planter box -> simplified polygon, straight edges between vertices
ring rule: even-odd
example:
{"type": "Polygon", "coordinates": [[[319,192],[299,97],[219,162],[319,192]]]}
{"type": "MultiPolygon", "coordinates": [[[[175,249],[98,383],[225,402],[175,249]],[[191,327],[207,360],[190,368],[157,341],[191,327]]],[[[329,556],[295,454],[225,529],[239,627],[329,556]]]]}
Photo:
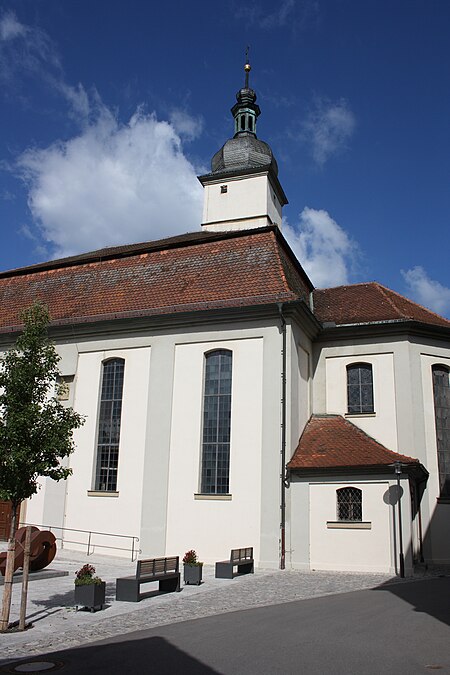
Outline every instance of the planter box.
{"type": "Polygon", "coordinates": [[[184,583],[187,584],[200,585],[202,581],[202,570],[203,564],[195,565],[188,565],[184,564],[184,583]]]}
{"type": "Polygon", "coordinates": [[[75,586],[75,604],[78,610],[79,606],[88,608],[93,613],[97,607],[101,609],[105,603],[106,582],[103,582],[99,584],[94,584],[75,586]]]}

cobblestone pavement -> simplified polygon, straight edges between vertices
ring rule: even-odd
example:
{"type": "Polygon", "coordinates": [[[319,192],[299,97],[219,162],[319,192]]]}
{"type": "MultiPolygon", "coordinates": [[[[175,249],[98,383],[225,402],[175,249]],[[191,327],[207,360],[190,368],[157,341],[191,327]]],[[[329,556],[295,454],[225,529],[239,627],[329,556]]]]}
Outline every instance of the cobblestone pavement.
{"type": "MultiPolygon", "coordinates": [[[[204,583],[200,586],[183,586],[182,592],[149,596],[138,603],[115,602],[115,578],[135,572],[135,564],[125,560],[103,556],[89,556],[60,551],[50,567],[56,570],[68,570],[69,576],[31,581],[29,585],[27,620],[33,626],[26,631],[0,634],[0,665],[23,658],[32,657],[147,628],[239,610],[289,602],[296,600],[372,588],[393,582],[398,583],[400,579],[381,574],[257,570],[254,575],[248,575],[232,580],[214,579],[214,566],[205,564],[203,574],[204,583]],[[87,561],[95,566],[98,574],[107,582],[106,604],[101,612],[75,611],[73,592],[75,571],[87,561]]],[[[13,599],[11,621],[17,620],[20,603],[20,583],[13,585],[13,599]]],[[[416,579],[430,574],[423,571],[416,579]]]]}

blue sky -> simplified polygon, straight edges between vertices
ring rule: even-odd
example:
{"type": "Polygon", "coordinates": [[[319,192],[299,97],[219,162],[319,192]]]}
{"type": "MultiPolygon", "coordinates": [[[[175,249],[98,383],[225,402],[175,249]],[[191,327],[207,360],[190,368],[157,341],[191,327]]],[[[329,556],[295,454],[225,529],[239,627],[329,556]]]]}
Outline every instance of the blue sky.
{"type": "Polygon", "coordinates": [[[0,269],[8,269],[118,243],[151,240],[200,228],[203,191],[195,176],[208,170],[211,157],[232,133],[231,107],[242,84],[245,47],[250,44],[251,78],[262,112],[258,122],[257,136],[270,144],[278,160],[280,179],[288,198],[283,231],[317,287],[376,280],[446,316],[450,316],[449,228],[450,206],[450,3],[446,0],[293,0],[242,2],[235,0],[159,3],[140,0],[18,0],[0,3],[0,269]]]}

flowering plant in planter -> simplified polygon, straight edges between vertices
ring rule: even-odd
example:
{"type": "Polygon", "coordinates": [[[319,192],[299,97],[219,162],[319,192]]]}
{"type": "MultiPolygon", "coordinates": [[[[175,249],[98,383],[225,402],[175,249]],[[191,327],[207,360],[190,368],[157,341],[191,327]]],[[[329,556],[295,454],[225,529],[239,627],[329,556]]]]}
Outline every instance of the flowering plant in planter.
{"type": "Polygon", "coordinates": [[[97,576],[95,576],[95,567],[89,564],[85,564],[75,574],[75,605],[88,608],[92,613],[98,607],[102,608],[105,603],[106,587],[106,583],[97,576]]]}
{"type": "Polygon", "coordinates": [[[193,549],[186,552],[183,558],[183,563],[184,565],[193,566],[198,566],[204,564],[200,562],[199,563],[197,552],[193,549]]]}
{"type": "Polygon", "coordinates": [[[95,567],[89,564],[84,564],[79,570],[75,572],[75,586],[82,586],[94,584],[99,585],[103,583],[101,578],[95,576],[95,567]]]}
{"type": "Polygon", "coordinates": [[[202,581],[202,573],[203,563],[198,560],[198,556],[195,550],[191,549],[185,553],[183,558],[184,570],[184,580],[185,584],[195,584],[199,586],[202,581]]]}

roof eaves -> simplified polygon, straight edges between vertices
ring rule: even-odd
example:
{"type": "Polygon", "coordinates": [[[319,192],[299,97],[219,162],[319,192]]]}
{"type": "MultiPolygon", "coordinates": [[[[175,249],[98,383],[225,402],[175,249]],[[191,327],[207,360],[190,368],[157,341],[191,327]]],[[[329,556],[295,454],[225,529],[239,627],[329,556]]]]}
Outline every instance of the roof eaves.
{"type": "Polygon", "coordinates": [[[346,339],[352,335],[357,331],[361,335],[382,335],[383,333],[394,334],[398,333],[405,334],[413,334],[423,336],[444,337],[448,340],[450,332],[450,323],[447,325],[439,323],[423,322],[411,319],[393,319],[389,320],[365,322],[361,323],[336,324],[329,322],[322,322],[322,331],[318,338],[321,342],[330,339],[346,339]]]}
{"type": "Polygon", "coordinates": [[[309,338],[314,339],[320,334],[322,327],[318,320],[311,310],[307,302],[302,299],[296,299],[298,300],[289,301],[282,303],[282,308],[284,316],[287,317],[295,316],[297,320],[302,326],[309,338]]]}
{"type": "MultiPolygon", "coordinates": [[[[290,473],[297,475],[310,476],[317,476],[325,474],[330,475],[361,474],[381,474],[394,475],[394,469],[393,465],[384,463],[380,464],[342,465],[337,466],[291,467],[288,462],[287,469],[290,473]]],[[[408,463],[402,462],[403,472],[426,481],[430,473],[427,470],[417,459],[408,463]]]]}
{"type": "MultiPolygon", "coordinates": [[[[269,307],[277,308],[280,295],[272,296],[265,295],[230,300],[220,300],[161,307],[146,309],[107,313],[83,316],[73,316],[59,319],[55,319],[50,322],[50,328],[81,325],[133,319],[158,318],[166,318],[189,314],[203,315],[204,312],[238,311],[253,309],[257,310],[269,307]]],[[[23,330],[23,324],[0,327],[0,335],[19,332],[23,330]]],[[[290,293],[280,297],[287,302],[293,300],[290,293]]]]}

